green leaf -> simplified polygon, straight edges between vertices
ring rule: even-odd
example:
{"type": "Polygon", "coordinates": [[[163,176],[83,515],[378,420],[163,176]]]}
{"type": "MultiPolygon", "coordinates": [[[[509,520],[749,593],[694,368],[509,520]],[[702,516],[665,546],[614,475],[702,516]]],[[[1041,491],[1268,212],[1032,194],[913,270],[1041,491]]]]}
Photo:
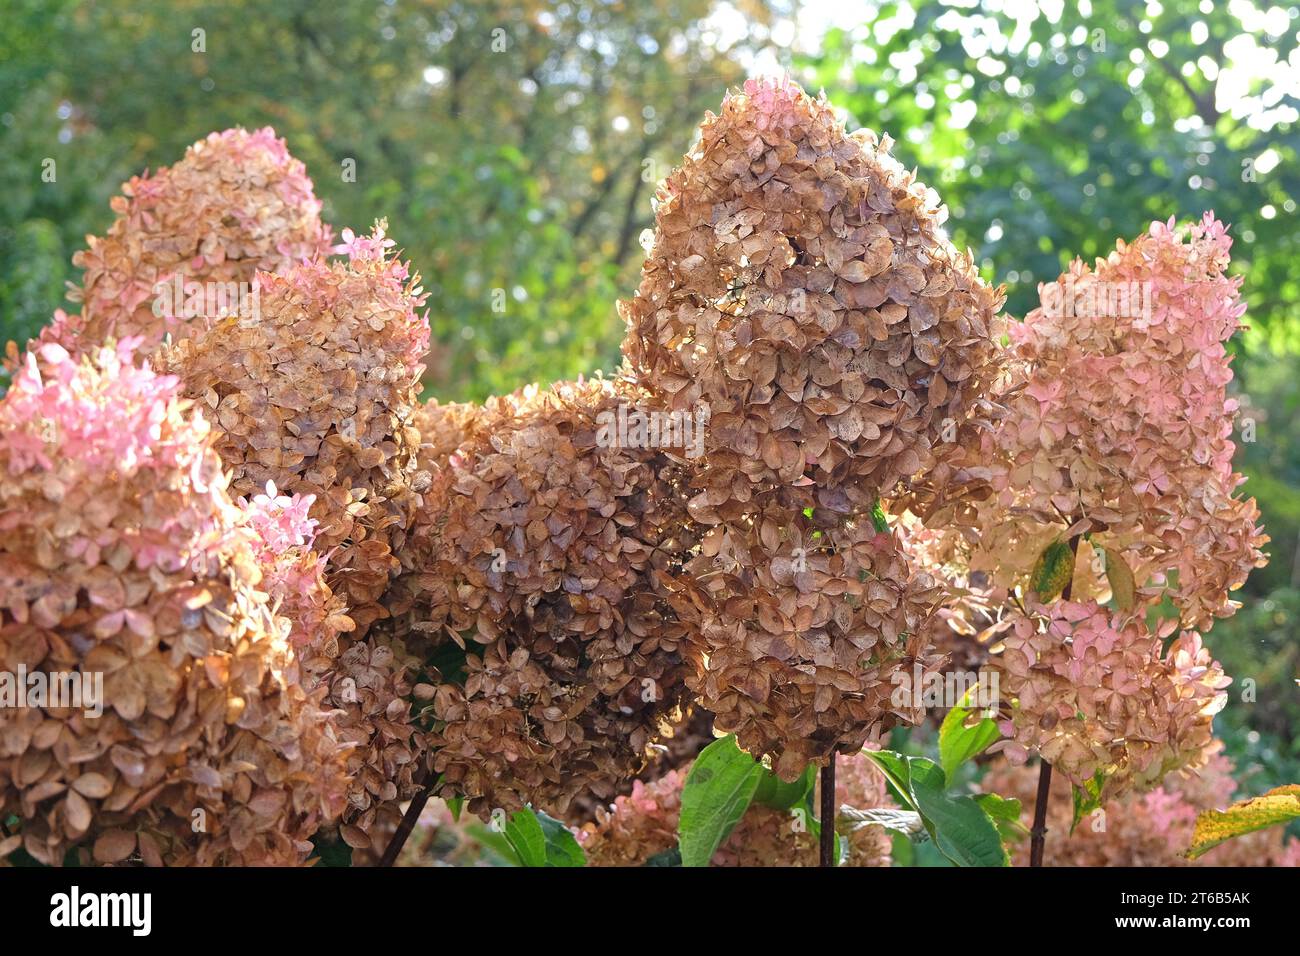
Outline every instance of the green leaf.
{"type": "Polygon", "coordinates": [[[563,824],[543,813],[529,807],[510,815],[503,834],[524,867],[580,867],[585,865],[585,856],[573,835],[563,824]]]}
{"type": "Polygon", "coordinates": [[[465,830],[474,840],[500,859],[503,864],[513,866],[521,866],[522,864],[517,853],[503,832],[478,822],[472,822],[466,825],[465,830]]]}
{"type": "Polygon", "coordinates": [[[872,521],[876,531],[880,533],[887,533],[889,529],[886,514],[882,506],[879,498],[877,498],[872,507],[871,515],[872,521]]]}
{"type": "Polygon", "coordinates": [[[976,794],[974,799],[995,824],[1004,841],[1021,838],[1028,832],[1020,821],[1022,806],[1021,801],[1013,798],[1005,798],[993,793],[976,794]]]}
{"type": "Polygon", "coordinates": [[[764,769],[761,775],[752,802],[778,810],[787,810],[798,805],[808,793],[812,791],[816,777],[816,767],[810,765],[797,781],[790,783],[783,782],[776,774],[764,769]]]}
{"type": "Polygon", "coordinates": [[[961,703],[950,710],[941,726],[939,736],[940,759],[947,781],[953,781],[955,772],[963,763],[982,752],[1002,736],[995,720],[985,717],[968,726],[973,713],[969,705],[971,692],[968,690],[961,703]]]}
{"type": "Polygon", "coordinates": [[[1061,594],[1072,579],[1075,565],[1075,554],[1069,543],[1062,539],[1057,539],[1047,546],[1039,556],[1031,572],[1030,589],[1038,595],[1039,600],[1045,603],[1053,600],[1061,594]]]}
{"type": "Polygon", "coordinates": [[[1223,811],[1211,810],[1200,813],[1196,820],[1191,844],[1185,854],[1188,859],[1196,859],[1214,847],[1234,837],[1300,819],[1300,785],[1292,784],[1273,789],[1260,796],[1235,803],[1223,811]]]}
{"type": "Polygon", "coordinates": [[[316,853],[320,860],[320,866],[327,868],[351,867],[352,863],[352,847],[342,840],[323,840],[317,834],[311,841],[316,853]]]}
{"type": "Polygon", "coordinates": [[[682,865],[686,867],[700,867],[708,865],[713,855],[741,818],[753,799],[764,770],[754,758],[739,749],[734,735],[729,735],[713,742],[702,751],[694,763],[683,788],[678,828],[682,865]]]}
{"type": "Polygon", "coordinates": [[[445,801],[453,817],[453,821],[459,823],[465,802],[465,798],[461,796],[449,798],[445,801]]]}
{"type": "Polygon", "coordinates": [[[1101,794],[1105,780],[1104,772],[1098,771],[1092,779],[1082,787],[1072,786],[1073,812],[1070,833],[1072,834],[1083,816],[1095,810],[1101,806],[1101,794]]]}
{"type": "Polygon", "coordinates": [[[653,855],[647,859],[643,866],[648,867],[680,867],[682,864],[682,859],[679,847],[673,847],[669,849],[653,855]]]}
{"type": "Polygon", "coordinates": [[[896,752],[883,750],[877,751],[863,750],[862,754],[874,763],[882,771],[893,790],[896,797],[910,809],[919,810],[910,792],[910,774],[906,757],[896,752]]]}
{"type": "Polygon", "coordinates": [[[974,798],[964,795],[951,795],[946,792],[946,775],[939,765],[925,758],[904,756],[890,751],[862,751],[883,772],[904,803],[919,813],[926,832],[944,857],[959,866],[1007,866],[1009,861],[997,827],[990,816],[974,798]]]}
{"type": "Polygon", "coordinates": [[[936,846],[944,856],[959,866],[1009,866],[1009,858],[996,825],[976,800],[966,795],[951,795],[946,792],[946,781],[942,768],[926,758],[910,757],[908,761],[911,790],[927,830],[936,846]]]}

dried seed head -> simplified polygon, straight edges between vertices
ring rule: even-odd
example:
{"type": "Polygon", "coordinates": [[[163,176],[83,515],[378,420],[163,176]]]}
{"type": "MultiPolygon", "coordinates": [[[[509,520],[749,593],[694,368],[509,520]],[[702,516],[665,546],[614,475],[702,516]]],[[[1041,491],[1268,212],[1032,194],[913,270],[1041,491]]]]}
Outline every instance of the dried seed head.
{"type": "Polygon", "coordinates": [[[756,756],[770,755],[774,771],[786,780],[796,779],[809,763],[824,764],[831,752],[850,753],[897,724],[915,723],[924,716],[923,682],[941,663],[930,647],[930,619],[943,593],[931,575],[915,572],[896,538],[857,520],[820,528],[811,517],[777,511],[758,515],[746,526],[720,525],[710,530],[688,571],[705,595],[700,627],[704,665],[690,681],[702,706],[714,713],[716,729],[736,733],[741,747],[756,756]]]}
{"type": "MultiPolygon", "coordinates": [[[[658,448],[620,447],[604,429],[620,408],[644,403],[644,395],[623,381],[595,380],[522,390],[470,414],[431,410],[431,438],[450,426],[449,413],[465,422],[456,451],[429,459],[435,492],[426,495],[407,554],[411,567],[399,580],[413,630],[430,642],[449,641],[471,646],[464,681],[446,681],[437,689],[433,708],[444,728],[435,736],[435,767],[449,792],[466,794],[477,813],[529,803],[563,813],[574,795],[586,789],[604,797],[643,766],[648,745],[679,719],[694,646],[662,582],[678,568],[694,542],[671,462],[658,448]]],[[[429,453],[450,448],[456,439],[433,438],[429,453]]]]}

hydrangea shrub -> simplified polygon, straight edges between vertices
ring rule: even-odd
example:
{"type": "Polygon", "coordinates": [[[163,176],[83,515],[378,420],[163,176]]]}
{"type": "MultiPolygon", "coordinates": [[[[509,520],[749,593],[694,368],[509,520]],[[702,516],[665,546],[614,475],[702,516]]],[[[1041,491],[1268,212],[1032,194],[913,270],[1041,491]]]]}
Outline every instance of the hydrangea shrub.
{"type": "MultiPolygon", "coordinates": [[[[0,654],[4,667],[104,674],[106,712],[97,718],[67,707],[0,709],[0,814],[21,819],[0,855],[155,864],[302,863],[341,843],[356,862],[391,861],[429,795],[464,801],[481,819],[543,810],[568,819],[592,864],[639,865],[676,845],[685,767],[661,756],[707,723],[787,782],[838,762],[837,801],[863,810],[889,807],[874,750],[889,730],[926,719],[930,705],[897,687],[963,665],[1001,678],[995,747],[1014,765],[1036,756],[1091,807],[1125,807],[1137,843],[1180,835],[1190,808],[1210,804],[1186,779],[1227,780],[1211,725],[1230,681],[1201,643],[1268,542],[1232,464],[1229,340],[1244,314],[1226,228],[1210,213],[1185,228],[1162,222],[1091,267],[1075,262],[1021,323],[999,316],[1004,297],[945,236],[946,207],[891,156],[889,137],[847,132],[829,104],[785,80],[754,80],[730,94],[658,194],[653,239],[635,296],[622,303],[624,365],[612,373],[461,405],[418,400],[430,339],[423,289],[381,223],[334,246],[305,171],[270,130],[214,132],[174,166],[127,183],[111,230],[81,254],[80,314],[60,315],[25,354],[8,350],[15,383],[0,402],[0,654]],[[160,282],[252,283],[257,312],[184,318],[156,308],[160,282]],[[627,415],[694,421],[696,434],[622,433],[627,415]]],[[[817,841],[780,811],[755,803],[713,857],[721,865],[813,864],[817,841]]],[[[889,865],[889,839],[876,823],[844,830],[855,865],[889,865]]],[[[987,778],[1019,794],[1024,773],[1010,768],[987,778]]],[[[1078,859],[1127,860],[1112,846],[1078,859]]]]}

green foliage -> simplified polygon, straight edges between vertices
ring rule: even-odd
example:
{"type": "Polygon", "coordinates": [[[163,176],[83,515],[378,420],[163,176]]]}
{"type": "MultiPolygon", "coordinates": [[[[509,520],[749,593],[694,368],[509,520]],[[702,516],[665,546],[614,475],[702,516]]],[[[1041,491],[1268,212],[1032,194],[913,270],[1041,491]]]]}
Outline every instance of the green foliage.
{"type": "Polygon", "coordinates": [[[947,777],[940,766],[927,758],[906,756],[890,751],[863,751],[884,774],[895,793],[907,807],[919,813],[926,833],[945,859],[957,866],[1008,866],[1009,858],[1003,843],[999,827],[989,809],[1005,821],[1012,800],[997,804],[987,803],[989,810],[972,796],[949,793],[947,777]]]}
{"type": "Polygon", "coordinates": [[[528,807],[511,815],[506,822],[503,835],[521,865],[525,867],[580,867],[585,865],[585,855],[571,832],[561,823],[543,812],[528,807]]]}
{"type": "Polygon", "coordinates": [[[877,532],[884,533],[888,533],[888,524],[886,514],[878,497],[872,506],[871,516],[874,528],[877,532]]]}
{"type": "Polygon", "coordinates": [[[1029,587],[1032,592],[1036,593],[1041,602],[1048,603],[1059,597],[1072,579],[1075,565],[1075,551],[1067,541],[1059,539],[1047,545],[1039,556],[1031,572],[1029,587]]]}
{"type": "Polygon", "coordinates": [[[315,852],[315,856],[319,859],[318,866],[326,868],[352,867],[352,847],[340,839],[330,839],[318,834],[311,839],[315,852]]]}
{"type": "Polygon", "coordinates": [[[1071,834],[1083,817],[1097,809],[1101,806],[1101,793],[1105,783],[1105,775],[1099,770],[1094,778],[1088,781],[1081,787],[1076,785],[1071,788],[1073,807],[1071,827],[1071,834]]]}
{"type": "Polygon", "coordinates": [[[1300,588],[1282,587],[1262,597],[1247,597],[1237,615],[1218,622],[1205,636],[1206,643],[1235,682],[1227,689],[1228,704],[1215,720],[1216,733],[1226,741],[1226,751],[1237,766],[1236,776],[1244,792],[1253,794],[1300,779],[1300,742],[1295,739],[1295,728],[1300,726],[1300,691],[1294,681],[1300,669],[1300,588]]]}
{"type": "Polygon", "coordinates": [[[752,802],[778,810],[788,810],[798,805],[810,794],[814,792],[816,777],[816,768],[810,765],[796,781],[787,784],[773,773],[766,771],[761,775],[752,802]]]}
{"type": "Polygon", "coordinates": [[[679,844],[683,866],[694,867],[707,866],[716,851],[742,817],[754,798],[765,771],[753,757],[738,748],[734,735],[728,735],[709,744],[695,760],[683,788],[679,821],[679,844]]]}
{"type": "Polygon", "coordinates": [[[970,704],[970,691],[966,693],[961,704],[950,709],[940,728],[939,738],[940,761],[946,778],[952,781],[958,768],[964,763],[984,751],[1001,737],[996,721],[988,717],[983,717],[972,722],[973,713],[970,704]]]}

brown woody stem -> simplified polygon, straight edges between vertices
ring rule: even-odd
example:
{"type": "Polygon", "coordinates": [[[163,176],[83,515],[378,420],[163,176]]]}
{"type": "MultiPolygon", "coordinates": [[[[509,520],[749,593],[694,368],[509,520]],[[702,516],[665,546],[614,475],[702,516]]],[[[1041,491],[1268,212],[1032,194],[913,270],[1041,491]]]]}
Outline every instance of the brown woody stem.
{"type": "MultiPolygon", "coordinates": [[[[1052,770],[1051,764],[1040,758],[1040,770],[1036,797],[1033,827],[1030,832],[1031,836],[1030,867],[1042,867],[1045,845],[1046,825],[1052,770]]],[[[1073,558],[1072,567],[1076,563],[1081,536],[1076,534],[1069,542],[1073,558]]],[[[1070,600],[1073,581],[1073,569],[1071,579],[1066,584],[1060,597],[1064,601],[1070,600]]]]}
{"type": "MultiPolygon", "coordinates": [[[[417,821],[432,794],[433,782],[422,786],[420,790],[412,799],[408,808],[378,864],[381,867],[389,867],[393,865],[412,832],[417,821]]],[[[426,775],[422,774],[419,783],[423,785],[426,775]]]]}
{"type": "Polygon", "coordinates": [[[1047,810],[1050,793],[1052,768],[1049,762],[1040,759],[1040,768],[1035,807],[1033,827],[1030,832],[1031,836],[1030,867],[1042,867],[1045,844],[1047,810]]]}
{"type": "Polygon", "coordinates": [[[835,771],[836,754],[832,751],[827,766],[820,770],[821,798],[820,833],[820,867],[832,867],[836,865],[835,841],[836,803],[836,794],[835,771]]]}

